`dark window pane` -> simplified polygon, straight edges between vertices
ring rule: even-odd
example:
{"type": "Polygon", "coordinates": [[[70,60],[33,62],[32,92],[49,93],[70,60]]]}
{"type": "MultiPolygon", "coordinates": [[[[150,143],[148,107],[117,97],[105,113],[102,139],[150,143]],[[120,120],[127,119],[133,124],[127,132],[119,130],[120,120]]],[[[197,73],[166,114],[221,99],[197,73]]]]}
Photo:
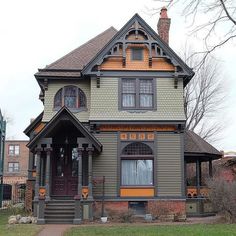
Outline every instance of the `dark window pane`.
{"type": "Polygon", "coordinates": [[[147,145],[143,143],[139,142],[135,142],[130,144],[129,144],[123,149],[122,154],[123,155],[152,155],[153,153],[151,148],[147,145]]]}
{"type": "Polygon", "coordinates": [[[152,80],[140,80],[140,93],[152,93],[153,89],[153,87],[152,89],[153,85],[152,80]]]}
{"type": "Polygon", "coordinates": [[[122,93],[135,93],[135,80],[131,79],[126,79],[122,80],[122,93]]]}
{"type": "Polygon", "coordinates": [[[62,89],[60,89],[56,94],[54,98],[54,107],[57,108],[58,107],[62,107],[62,89]]]}
{"type": "Polygon", "coordinates": [[[86,107],[86,98],[84,92],[80,89],[78,89],[79,96],[78,107],[86,107]]]}
{"type": "Polygon", "coordinates": [[[131,50],[132,56],[132,60],[143,60],[143,49],[141,48],[132,48],[131,50]]]}
{"type": "Polygon", "coordinates": [[[72,86],[70,87],[65,87],[64,90],[64,105],[69,108],[76,108],[76,92],[77,88],[72,86]]]}

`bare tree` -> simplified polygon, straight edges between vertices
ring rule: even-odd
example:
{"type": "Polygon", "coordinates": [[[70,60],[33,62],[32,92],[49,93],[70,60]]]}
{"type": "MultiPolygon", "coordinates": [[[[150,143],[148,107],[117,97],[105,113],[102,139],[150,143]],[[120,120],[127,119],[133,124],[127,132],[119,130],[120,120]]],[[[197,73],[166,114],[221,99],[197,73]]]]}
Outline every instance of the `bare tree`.
{"type": "MultiPolygon", "coordinates": [[[[189,29],[190,33],[198,36],[202,38],[204,42],[203,50],[194,53],[190,56],[192,57],[199,54],[202,56],[198,63],[195,67],[201,67],[204,63],[207,57],[214,51],[218,48],[226,44],[236,38],[236,0],[153,0],[166,5],[169,9],[174,7],[178,7],[181,11],[182,15],[186,17],[186,18],[189,23],[189,29]]],[[[155,13],[159,12],[160,8],[155,8],[151,10],[155,13]]]]}
{"type": "MultiPolygon", "coordinates": [[[[211,57],[206,58],[204,64],[196,71],[195,75],[189,83],[185,88],[184,92],[184,96],[186,120],[186,128],[199,134],[203,138],[207,140],[212,142],[217,140],[217,136],[223,128],[221,122],[217,118],[217,114],[221,111],[224,106],[225,92],[221,76],[219,63],[211,57]]],[[[189,59],[188,55],[192,54],[185,50],[185,54],[184,56],[187,63],[192,67],[193,67],[200,62],[196,58],[191,58],[189,59]]]]}

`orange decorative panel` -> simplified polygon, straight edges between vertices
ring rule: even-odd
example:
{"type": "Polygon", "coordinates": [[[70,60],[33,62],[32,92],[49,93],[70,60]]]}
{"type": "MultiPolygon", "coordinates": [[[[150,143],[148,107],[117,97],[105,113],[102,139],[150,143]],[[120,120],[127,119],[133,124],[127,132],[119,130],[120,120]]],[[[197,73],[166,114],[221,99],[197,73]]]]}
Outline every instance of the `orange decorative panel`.
{"type": "Polygon", "coordinates": [[[35,128],[34,132],[37,134],[38,133],[44,128],[45,124],[46,123],[41,123],[35,128]]]}
{"type": "Polygon", "coordinates": [[[153,197],[154,195],[154,188],[121,188],[120,191],[120,196],[123,197],[153,197]]]}
{"type": "Polygon", "coordinates": [[[147,134],[147,139],[150,140],[154,140],[154,133],[151,133],[147,134]]]}
{"type": "Polygon", "coordinates": [[[137,138],[137,134],[135,133],[130,133],[129,135],[129,139],[132,140],[136,140],[137,138]]]}
{"type": "Polygon", "coordinates": [[[120,139],[123,140],[127,140],[128,138],[128,134],[126,133],[121,133],[120,135],[120,139]]]}
{"type": "Polygon", "coordinates": [[[146,135],[144,134],[146,133],[138,133],[138,139],[141,140],[145,140],[146,135]]]}
{"type": "Polygon", "coordinates": [[[187,197],[192,198],[196,198],[197,196],[197,188],[195,187],[188,187],[187,190],[187,197]]]}
{"type": "Polygon", "coordinates": [[[83,185],[82,190],[82,197],[83,199],[87,199],[88,197],[89,190],[87,186],[85,188],[83,185]]]}
{"type": "Polygon", "coordinates": [[[123,67],[122,62],[122,56],[118,57],[111,57],[106,60],[101,64],[100,69],[101,70],[142,70],[161,71],[174,71],[175,69],[173,65],[165,60],[164,58],[152,58],[152,65],[150,68],[149,63],[149,54],[148,50],[145,46],[139,45],[138,46],[134,44],[129,46],[126,51],[126,65],[127,66],[123,67]],[[143,59],[142,61],[134,60],[131,59],[131,48],[133,48],[134,47],[141,47],[144,49],[143,54],[143,59]]]}
{"type": "Polygon", "coordinates": [[[36,177],[36,171],[33,171],[32,173],[32,177],[36,177]]]}
{"type": "MultiPolygon", "coordinates": [[[[173,125],[155,125],[145,126],[139,125],[141,126],[124,125],[101,125],[100,127],[100,131],[175,131],[176,129],[177,128],[173,125]]],[[[154,137],[153,138],[154,140],[154,137]]]]}

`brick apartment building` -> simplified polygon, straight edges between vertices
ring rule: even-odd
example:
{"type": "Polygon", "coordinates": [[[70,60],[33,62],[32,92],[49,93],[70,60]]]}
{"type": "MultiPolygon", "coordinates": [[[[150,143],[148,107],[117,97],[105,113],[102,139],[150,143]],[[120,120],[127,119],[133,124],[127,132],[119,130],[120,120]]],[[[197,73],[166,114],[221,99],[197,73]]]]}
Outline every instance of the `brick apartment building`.
{"type": "Polygon", "coordinates": [[[25,189],[25,187],[28,171],[27,173],[28,167],[28,161],[29,151],[26,145],[29,142],[26,140],[6,140],[5,145],[4,171],[4,176],[3,180],[4,184],[4,196],[5,200],[16,200],[20,197],[19,194],[20,190],[25,189]]]}

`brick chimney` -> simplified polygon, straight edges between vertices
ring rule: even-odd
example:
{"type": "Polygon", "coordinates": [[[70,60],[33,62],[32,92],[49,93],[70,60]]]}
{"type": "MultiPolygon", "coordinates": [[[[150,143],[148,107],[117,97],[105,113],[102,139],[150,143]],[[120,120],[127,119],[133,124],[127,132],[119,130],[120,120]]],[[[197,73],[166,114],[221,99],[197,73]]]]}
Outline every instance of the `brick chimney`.
{"type": "Polygon", "coordinates": [[[160,16],[157,26],[158,33],[161,39],[167,43],[168,45],[169,43],[169,32],[171,20],[172,19],[168,18],[167,12],[167,8],[165,7],[164,7],[161,9],[160,16]]]}

